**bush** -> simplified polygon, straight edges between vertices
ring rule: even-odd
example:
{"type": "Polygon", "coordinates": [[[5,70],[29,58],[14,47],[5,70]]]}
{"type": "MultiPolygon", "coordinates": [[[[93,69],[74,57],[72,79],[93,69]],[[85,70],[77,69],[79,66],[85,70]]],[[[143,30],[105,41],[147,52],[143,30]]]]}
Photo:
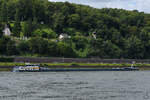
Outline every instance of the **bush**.
{"type": "Polygon", "coordinates": [[[78,66],[80,65],[76,63],[72,63],[71,66],[78,66]]]}
{"type": "Polygon", "coordinates": [[[53,30],[49,28],[44,28],[46,29],[38,29],[33,32],[33,36],[40,36],[44,38],[50,38],[48,39],[55,38],[56,38],[56,34],[53,30]]]}
{"type": "Polygon", "coordinates": [[[0,62],[14,62],[14,58],[10,57],[4,58],[6,57],[0,57],[0,62]]]}

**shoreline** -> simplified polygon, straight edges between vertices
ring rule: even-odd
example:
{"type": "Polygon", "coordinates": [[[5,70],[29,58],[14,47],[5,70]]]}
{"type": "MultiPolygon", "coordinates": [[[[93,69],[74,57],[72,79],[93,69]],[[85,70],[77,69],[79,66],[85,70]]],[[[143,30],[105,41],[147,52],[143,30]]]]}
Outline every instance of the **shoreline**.
{"type": "Polygon", "coordinates": [[[0,62],[15,62],[22,63],[26,62],[35,63],[105,63],[114,64],[112,63],[120,64],[124,63],[129,64],[133,62],[139,63],[143,64],[144,63],[150,64],[150,59],[109,59],[93,58],[70,58],[54,57],[38,57],[30,56],[32,57],[28,56],[27,57],[25,56],[0,56],[0,62]]]}

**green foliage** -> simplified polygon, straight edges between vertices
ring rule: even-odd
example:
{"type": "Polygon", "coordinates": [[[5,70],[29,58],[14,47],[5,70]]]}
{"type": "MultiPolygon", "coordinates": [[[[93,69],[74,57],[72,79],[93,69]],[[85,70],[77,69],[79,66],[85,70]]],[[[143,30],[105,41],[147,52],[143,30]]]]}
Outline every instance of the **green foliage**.
{"type": "Polygon", "coordinates": [[[65,26],[64,27],[64,22],[65,16],[60,12],[61,13],[56,13],[52,16],[53,20],[53,28],[56,32],[61,33],[63,29],[65,26]]]}
{"type": "Polygon", "coordinates": [[[58,56],[63,57],[76,57],[76,53],[72,47],[71,46],[71,45],[63,42],[59,42],[57,45],[57,52],[58,56]]]}
{"type": "Polygon", "coordinates": [[[39,36],[43,38],[46,38],[51,39],[56,38],[56,34],[52,29],[48,28],[44,28],[42,29],[38,29],[33,32],[33,36],[39,36]]]}
{"type": "Polygon", "coordinates": [[[19,52],[19,54],[24,55],[28,53],[29,51],[29,46],[28,42],[24,41],[20,41],[18,44],[17,48],[19,52]]]}
{"type": "Polygon", "coordinates": [[[48,52],[46,52],[48,48],[48,41],[42,38],[38,37],[34,37],[32,38],[28,41],[29,45],[29,49],[32,54],[45,54],[48,52]]]}
{"type": "Polygon", "coordinates": [[[8,57],[0,57],[0,62],[13,62],[14,60],[14,58],[8,57]]]}
{"type": "Polygon", "coordinates": [[[17,53],[16,46],[15,45],[15,41],[9,41],[7,44],[6,51],[7,49],[7,55],[16,55],[17,53]]]}
{"type": "Polygon", "coordinates": [[[52,41],[48,41],[48,45],[47,54],[48,56],[55,57],[59,55],[57,51],[58,51],[57,48],[57,43],[52,41]]]}
{"type": "Polygon", "coordinates": [[[3,35],[3,26],[4,25],[0,24],[0,39],[3,35]]]}
{"type": "Polygon", "coordinates": [[[72,63],[71,66],[79,66],[79,64],[77,63],[72,63]]]}
{"type": "Polygon", "coordinates": [[[6,56],[7,52],[7,46],[10,41],[11,41],[9,37],[2,37],[0,40],[0,54],[3,55],[5,54],[6,56]]]}
{"type": "Polygon", "coordinates": [[[30,18],[29,20],[25,22],[23,26],[23,30],[24,36],[29,37],[33,36],[32,35],[33,29],[32,20],[30,18]]]}
{"type": "Polygon", "coordinates": [[[97,9],[87,6],[82,5],[72,4],[68,2],[51,2],[47,0],[0,0],[0,54],[3,55],[25,55],[23,54],[32,55],[48,56],[57,57],[88,57],[111,58],[125,58],[146,59],[150,58],[150,14],[146,14],[142,12],[138,12],[137,10],[131,11],[120,9],[105,8],[101,9],[97,9]],[[5,24],[11,24],[10,29],[14,35],[11,37],[7,37],[3,36],[3,31],[5,24]],[[68,38],[63,41],[59,40],[58,37],[62,32],[72,37],[68,38]],[[92,33],[95,33],[96,38],[94,38],[92,33]],[[19,37],[26,37],[24,38],[19,37]]]}
{"type": "Polygon", "coordinates": [[[15,22],[13,30],[13,36],[20,37],[21,27],[20,22],[15,22]]]}
{"type": "Polygon", "coordinates": [[[19,15],[19,10],[17,8],[15,16],[15,21],[13,29],[13,33],[15,33],[13,35],[17,37],[20,37],[21,27],[19,15]]]}
{"type": "Polygon", "coordinates": [[[125,50],[125,55],[126,53],[125,57],[126,56],[129,58],[135,59],[139,59],[143,58],[145,50],[144,45],[143,47],[142,41],[135,36],[133,36],[129,38],[124,42],[126,42],[125,45],[126,43],[125,50]]]}
{"type": "Polygon", "coordinates": [[[0,21],[6,23],[8,22],[8,9],[6,1],[4,0],[1,6],[0,14],[1,16],[0,17],[0,21]]]}
{"type": "Polygon", "coordinates": [[[73,14],[69,16],[68,23],[70,27],[73,27],[78,29],[80,25],[80,16],[77,14],[73,14]]]}
{"type": "Polygon", "coordinates": [[[72,28],[68,27],[70,28],[65,28],[64,27],[63,32],[71,36],[75,36],[77,32],[77,30],[73,28],[72,28]]]}

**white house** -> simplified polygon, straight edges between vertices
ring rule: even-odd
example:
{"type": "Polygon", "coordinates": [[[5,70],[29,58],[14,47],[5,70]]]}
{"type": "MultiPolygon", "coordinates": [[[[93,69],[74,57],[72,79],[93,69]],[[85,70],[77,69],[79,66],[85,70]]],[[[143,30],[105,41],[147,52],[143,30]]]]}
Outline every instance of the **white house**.
{"type": "Polygon", "coordinates": [[[60,41],[64,39],[70,38],[72,37],[66,34],[62,33],[63,34],[60,34],[58,38],[59,38],[60,41]]]}
{"type": "Polygon", "coordinates": [[[6,36],[10,36],[12,34],[10,30],[7,26],[8,25],[6,25],[3,31],[4,35],[6,36]]]}

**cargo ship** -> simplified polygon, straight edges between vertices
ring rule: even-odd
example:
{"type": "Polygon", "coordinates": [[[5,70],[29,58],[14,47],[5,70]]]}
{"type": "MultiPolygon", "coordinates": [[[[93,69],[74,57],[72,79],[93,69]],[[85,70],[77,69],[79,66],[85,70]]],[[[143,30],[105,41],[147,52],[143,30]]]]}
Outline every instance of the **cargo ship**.
{"type": "Polygon", "coordinates": [[[24,66],[15,66],[12,71],[15,72],[61,72],[65,71],[63,72],[74,71],[137,71],[140,69],[138,68],[133,67],[133,63],[131,66],[132,67],[117,68],[53,68],[41,67],[38,65],[32,64],[28,64],[24,66]]]}

